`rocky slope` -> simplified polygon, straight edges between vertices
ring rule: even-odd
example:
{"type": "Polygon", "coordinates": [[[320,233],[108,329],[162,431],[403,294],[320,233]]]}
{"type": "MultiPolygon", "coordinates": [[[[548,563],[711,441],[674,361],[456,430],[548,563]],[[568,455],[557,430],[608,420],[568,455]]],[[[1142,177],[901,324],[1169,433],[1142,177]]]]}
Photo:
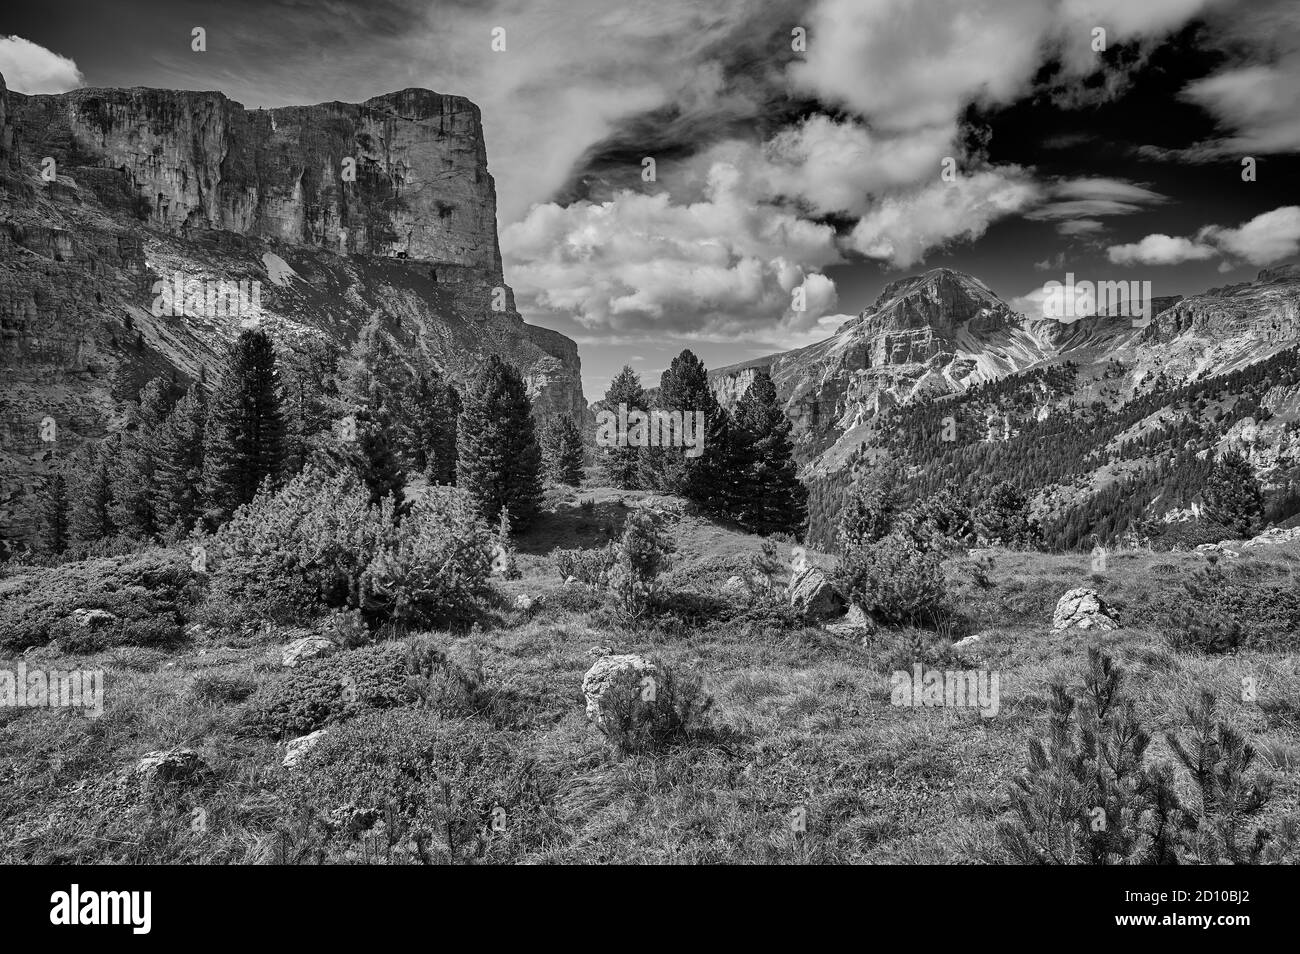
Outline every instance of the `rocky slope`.
{"type": "Polygon", "coordinates": [[[346,345],[366,322],[377,318],[407,349],[425,351],[453,378],[462,378],[491,351],[507,357],[526,374],[539,414],[586,414],[576,344],[561,335],[523,323],[503,278],[496,231],[495,189],[487,164],[478,108],[464,98],[411,89],[356,103],[249,111],[218,93],[85,89],[51,97],[6,93],[0,83],[0,535],[21,537],[28,528],[25,502],[37,475],[59,449],[120,426],[120,402],[154,374],[213,381],[225,347],[248,321],[257,321],[285,348],[295,349],[314,337],[346,345]],[[194,308],[158,315],[156,281],[247,282],[252,304],[239,312],[194,308]],[[43,440],[40,424],[48,416],[56,423],[56,440],[43,440]]]}
{"type": "Polygon", "coordinates": [[[1157,311],[1147,327],[1135,327],[1129,318],[1093,316],[1070,322],[1021,316],[975,277],[942,268],[889,284],[872,305],[826,340],[808,347],[710,371],[714,390],[725,404],[740,398],[757,373],[770,373],[793,423],[797,452],[810,473],[831,473],[846,465],[866,437],[877,414],[891,405],[963,392],[976,384],[1067,361],[1080,366],[1073,392],[1053,396],[1055,406],[1085,406],[1099,400],[1116,405],[1155,387],[1222,374],[1268,357],[1300,341],[1300,267],[1288,266],[1260,272],[1257,280],[1182,299],[1158,300],[1157,311]]]}

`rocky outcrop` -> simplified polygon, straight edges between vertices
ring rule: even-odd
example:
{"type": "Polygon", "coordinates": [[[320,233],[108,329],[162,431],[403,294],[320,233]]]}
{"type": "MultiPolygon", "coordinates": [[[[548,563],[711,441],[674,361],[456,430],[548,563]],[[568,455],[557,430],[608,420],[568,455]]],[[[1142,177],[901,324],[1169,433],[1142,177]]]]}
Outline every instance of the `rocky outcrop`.
{"type": "Polygon", "coordinates": [[[313,659],[322,658],[335,652],[337,646],[333,640],[320,636],[307,636],[292,641],[286,646],[281,655],[281,665],[285,668],[294,668],[300,663],[313,659]]]}
{"type": "Polygon", "coordinates": [[[377,320],[408,355],[421,354],[458,385],[491,354],[501,355],[525,375],[539,420],[564,412],[583,422],[587,411],[576,344],[558,333],[525,324],[502,274],[496,235],[495,188],[487,167],[478,108],[464,98],[411,89],[358,103],[248,111],[218,93],[90,89],[52,96],[4,95],[0,138],[5,160],[22,159],[12,174],[0,176],[0,537],[31,538],[34,492],[41,473],[80,443],[127,427],[123,406],[151,376],[216,383],[227,347],[242,329],[243,315],[157,309],[160,284],[188,279],[256,283],[258,318],[287,359],[323,342],[347,348],[365,324],[377,320]],[[45,157],[54,158],[54,182],[40,176],[45,157]],[[55,423],[53,439],[40,426],[47,417],[55,423]]]}
{"type": "Polygon", "coordinates": [[[846,602],[833,586],[824,571],[814,566],[808,566],[793,576],[789,584],[788,597],[793,608],[802,615],[813,620],[827,620],[843,614],[847,608],[846,602]]]}
{"type": "Polygon", "coordinates": [[[1105,631],[1118,629],[1120,625],[1116,615],[1095,590],[1090,588],[1075,588],[1065,593],[1058,602],[1053,615],[1053,630],[1058,632],[1074,628],[1085,630],[1100,630],[1105,631]]]}
{"type": "Polygon", "coordinates": [[[285,756],[282,762],[284,768],[295,768],[304,756],[329,733],[327,729],[319,729],[305,736],[292,739],[288,742],[285,756]]]}
{"type": "Polygon", "coordinates": [[[0,168],[17,166],[17,157],[14,149],[13,128],[9,113],[7,88],[3,76],[0,74],[0,168]]]}

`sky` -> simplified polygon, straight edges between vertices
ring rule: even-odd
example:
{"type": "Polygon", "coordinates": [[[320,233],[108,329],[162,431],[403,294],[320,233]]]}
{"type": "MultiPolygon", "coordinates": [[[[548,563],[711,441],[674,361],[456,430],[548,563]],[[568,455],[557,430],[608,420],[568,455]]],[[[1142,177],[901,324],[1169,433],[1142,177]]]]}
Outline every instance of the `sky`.
{"type": "Polygon", "coordinates": [[[141,86],[220,91],[249,107],[360,100],[412,85],[467,96],[482,108],[507,281],[526,320],[566,333],[580,344],[587,397],[594,400],[625,363],[652,386],[673,356],[688,346],[712,368],[816,342],[868,306],[888,282],[941,265],[970,272],[1027,314],[1039,307],[1047,281],[1150,281],[1153,295],[1189,294],[1251,278],[1263,267],[1295,260],[1300,241],[1300,4],[1293,0],[519,0],[223,0],[218,4],[191,0],[48,0],[41,4],[9,4],[0,15],[0,74],[20,93],[59,92],[82,86],[141,86]],[[207,31],[207,51],[190,49],[194,27],[207,31]]]}

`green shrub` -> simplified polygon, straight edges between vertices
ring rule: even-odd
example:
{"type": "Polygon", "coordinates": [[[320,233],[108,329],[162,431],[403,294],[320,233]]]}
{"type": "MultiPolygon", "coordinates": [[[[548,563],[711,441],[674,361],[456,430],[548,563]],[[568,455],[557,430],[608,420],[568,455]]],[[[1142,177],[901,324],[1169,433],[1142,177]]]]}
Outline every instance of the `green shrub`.
{"type": "Polygon", "coordinates": [[[416,697],[408,684],[407,648],[403,643],[389,642],[343,652],[326,658],[306,661],[259,688],[246,705],[243,724],[253,734],[284,738],[304,735],[329,724],[344,720],[368,708],[385,708],[414,702],[416,697]]]}
{"type": "Polygon", "coordinates": [[[116,646],[168,646],[183,640],[183,625],[190,605],[192,576],[187,557],[175,551],[153,550],[124,557],[102,558],[47,568],[29,568],[0,582],[0,652],[15,653],[57,640],[64,651],[83,653],[116,646]],[[105,610],[116,618],[82,627],[73,615],[76,609],[105,610]]]}
{"type": "Polygon", "coordinates": [[[548,842],[557,833],[548,808],[555,784],[527,750],[524,740],[473,721],[446,720],[429,711],[369,712],[326,736],[306,755],[285,792],[293,805],[307,810],[323,832],[329,860],[443,863],[512,861],[548,842]]]}
{"type": "Polygon", "coordinates": [[[474,648],[454,647],[444,650],[428,639],[417,639],[408,643],[406,660],[408,689],[421,706],[445,714],[471,715],[489,705],[490,695],[485,688],[481,660],[474,648]]]}
{"type": "Polygon", "coordinates": [[[607,579],[607,574],[618,556],[615,548],[612,544],[605,547],[593,549],[570,549],[558,548],[553,551],[552,556],[561,579],[566,580],[572,577],[584,584],[595,587],[605,586],[607,579]]]}
{"type": "Polygon", "coordinates": [[[932,624],[940,616],[944,603],[945,589],[941,557],[937,551],[924,551],[905,535],[892,534],[876,542],[847,545],[834,572],[834,584],[852,602],[878,622],[886,624],[932,624]]]}
{"type": "Polygon", "coordinates": [[[367,488],[346,469],[332,475],[311,466],[277,493],[261,492],[253,502],[241,508],[214,538],[213,596],[263,607],[272,618],[297,618],[329,608],[360,610],[373,626],[386,622],[438,624],[468,615],[487,592],[492,537],[463,494],[452,488],[433,488],[413,504],[398,523],[391,496],[373,505],[367,488]]]}
{"type": "Polygon", "coordinates": [[[656,751],[678,741],[700,736],[709,730],[709,716],[713,703],[699,675],[693,672],[680,673],[656,657],[653,662],[659,672],[647,682],[624,679],[615,681],[602,695],[603,732],[621,753],[628,754],[656,751]]]}
{"type": "Polygon", "coordinates": [[[667,569],[673,549],[673,543],[663,534],[659,519],[649,512],[641,510],[629,515],[623,535],[615,549],[615,559],[607,575],[607,590],[611,604],[619,615],[627,619],[638,618],[655,609],[659,596],[658,577],[667,569]]]}

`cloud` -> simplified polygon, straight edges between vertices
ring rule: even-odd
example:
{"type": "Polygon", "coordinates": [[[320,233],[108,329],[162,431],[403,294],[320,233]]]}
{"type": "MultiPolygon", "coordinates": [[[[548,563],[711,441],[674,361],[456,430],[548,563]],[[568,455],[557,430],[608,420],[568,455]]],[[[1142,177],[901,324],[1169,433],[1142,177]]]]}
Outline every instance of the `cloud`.
{"type": "Polygon", "coordinates": [[[1091,219],[1078,219],[1059,222],[1056,227],[1056,231],[1063,236],[1070,236],[1092,234],[1104,230],[1104,223],[1091,219]]]}
{"type": "Polygon", "coordinates": [[[959,177],[953,182],[937,181],[916,191],[882,198],[860,219],[846,240],[847,247],[867,258],[886,261],[897,267],[908,267],[922,260],[927,252],[952,241],[979,238],[995,220],[1026,210],[1041,198],[1040,187],[1016,166],[1005,166],[959,177]]]}
{"type": "Polygon", "coordinates": [[[84,78],[74,61],[21,37],[15,36],[0,36],[0,75],[4,76],[8,89],[27,94],[49,94],[66,92],[84,85],[84,78]]]}
{"type": "MultiPolygon", "coordinates": [[[[1198,230],[1195,239],[1161,234],[1148,235],[1136,243],[1111,246],[1106,252],[1111,263],[1122,265],[1173,265],[1189,261],[1206,260],[1220,255],[1258,265],[1266,265],[1294,255],[1300,250],[1300,206],[1286,206],[1261,214],[1237,228],[1209,225],[1198,230]]],[[[1219,270],[1231,270],[1231,263],[1224,262],[1219,270]]]]}
{"type": "Polygon", "coordinates": [[[1173,237],[1158,233],[1148,235],[1136,243],[1111,246],[1107,251],[1107,257],[1112,263],[1122,265],[1169,265],[1215,257],[1218,253],[1215,247],[1181,237],[1173,237]]]}
{"type": "Polygon", "coordinates": [[[1286,206],[1258,215],[1237,229],[1209,226],[1201,230],[1198,236],[1214,244],[1224,253],[1256,265],[1266,265],[1294,255],[1300,250],[1300,206],[1286,206]]]}
{"type": "MultiPolygon", "coordinates": [[[[1141,211],[1144,206],[1166,202],[1166,197],[1143,186],[1111,178],[1085,178],[1057,182],[1048,190],[1050,201],[1027,214],[1026,218],[1039,221],[1062,220],[1078,221],[1108,216],[1125,215],[1141,211]]],[[[1080,230],[1076,227],[1073,235],[1090,229],[1080,230]]],[[[1059,227],[1062,234],[1072,234],[1059,227]]]]}
{"type": "Polygon", "coordinates": [[[579,202],[564,207],[551,203],[534,207],[527,217],[502,232],[502,250],[512,263],[509,274],[521,307],[567,316],[587,330],[601,329],[613,338],[631,339],[651,332],[722,341],[756,328],[808,329],[836,305],[835,283],[815,270],[841,260],[832,229],[766,203],[755,202],[746,194],[736,168],[721,162],[710,173],[706,200],[686,205],[672,204],[668,195],[623,192],[603,203],[579,202]],[[802,289],[805,310],[795,311],[796,289],[802,289]]]}

